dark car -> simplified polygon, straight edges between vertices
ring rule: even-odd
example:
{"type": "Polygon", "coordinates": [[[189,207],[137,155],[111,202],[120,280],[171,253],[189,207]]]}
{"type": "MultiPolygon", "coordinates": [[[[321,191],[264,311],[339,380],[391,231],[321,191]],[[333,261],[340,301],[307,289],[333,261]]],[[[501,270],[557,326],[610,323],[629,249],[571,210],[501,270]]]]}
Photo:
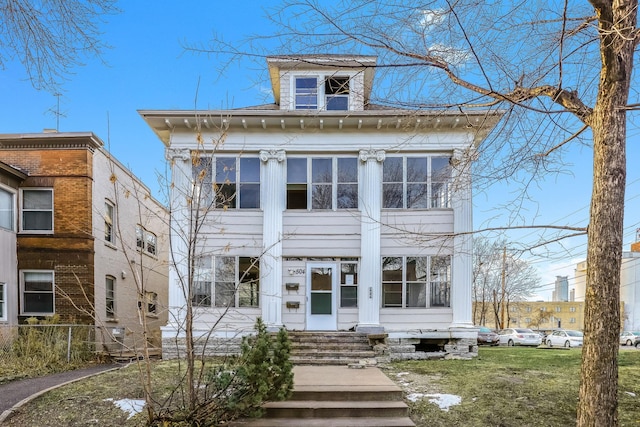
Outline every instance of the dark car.
{"type": "Polygon", "coordinates": [[[500,340],[498,334],[488,328],[484,326],[479,326],[478,337],[477,339],[478,345],[499,345],[500,340]]]}

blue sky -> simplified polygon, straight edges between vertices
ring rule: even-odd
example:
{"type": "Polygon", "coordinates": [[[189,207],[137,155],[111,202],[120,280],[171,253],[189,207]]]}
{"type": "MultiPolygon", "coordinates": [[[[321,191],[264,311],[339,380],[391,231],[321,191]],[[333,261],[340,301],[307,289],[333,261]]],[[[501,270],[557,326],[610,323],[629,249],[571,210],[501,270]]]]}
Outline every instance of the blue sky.
{"type": "MultiPolygon", "coordinates": [[[[110,17],[104,27],[104,39],[112,47],[103,54],[104,63],[96,59],[88,59],[85,66],[77,68],[63,88],[60,105],[59,131],[91,131],[103,139],[112,153],[155,191],[154,195],[162,199],[156,175],[165,171],[163,145],[139,116],[136,110],[151,109],[194,109],[197,94],[197,108],[230,108],[272,102],[272,98],[264,94],[269,82],[259,80],[261,75],[253,63],[248,67],[234,67],[220,78],[215,58],[185,52],[183,46],[187,43],[207,42],[216,34],[231,42],[239,42],[255,33],[268,34],[273,31],[262,7],[277,5],[277,1],[244,0],[240,2],[204,1],[189,0],[182,2],[160,0],[153,2],[120,2],[121,13],[110,17]]],[[[547,224],[587,225],[591,180],[591,154],[589,148],[577,147],[570,152],[568,174],[549,179],[539,187],[531,189],[533,201],[526,203],[525,211],[528,222],[547,224]]],[[[13,62],[0,72],[0,87],[5,100],[0,106],[0,133],[16,133],[39,132],[46,128],[56,128],[57,98],[48,93],[36,91],[25,78],[25,74],[19,63],[13,62]]],[[[544,287],[536,298],[549,299],[555,275],[568,275],[571,288],[575,263],[585,258],[586,236],[567,241],[552,248],[553,258],[530,258],[539,269],[544,287]]],[[[629,126],[627,194],[624,251],[635,239],[635,231],[640,225],[640,132],[634,122],[629,126]]],[[[497,185],[488,191],[475,196],[474,222],[476,227],[505,225],[505,211],[495,210],[500,200],[506,200],[515,189],[504,185],[497,185]]],[[[525,242],[537,240],[538,232],[527,230],[511,233],[512,238],[525,242]]]]}

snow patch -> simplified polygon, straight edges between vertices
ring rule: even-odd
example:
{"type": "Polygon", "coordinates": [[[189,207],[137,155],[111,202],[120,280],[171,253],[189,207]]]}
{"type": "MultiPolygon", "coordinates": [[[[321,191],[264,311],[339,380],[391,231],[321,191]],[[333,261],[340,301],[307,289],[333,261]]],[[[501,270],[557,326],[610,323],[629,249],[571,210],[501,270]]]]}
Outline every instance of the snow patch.
{"type": "Polygon", "coordinates": [[[129,414],[128,419],[132,417],[141,412],[144,408],[145,404],[145,400],[128,399],[124,399],[116,400],[109,398],[104,401],[110,401],[114,403],[118,408],[125,412],[129,414]]]}
{"type": "Polygon", "coordinates": [[[460,404],[462,400],[460,396],[448,394],[430,394],[416,393],[412,393],[407,395],[407,399],[413,402],[417,401],[424,398],[428,398],[428,402],[438,405],[439,408],[444,411],[448,411],[451,406],[458,405],[460,404]]]}

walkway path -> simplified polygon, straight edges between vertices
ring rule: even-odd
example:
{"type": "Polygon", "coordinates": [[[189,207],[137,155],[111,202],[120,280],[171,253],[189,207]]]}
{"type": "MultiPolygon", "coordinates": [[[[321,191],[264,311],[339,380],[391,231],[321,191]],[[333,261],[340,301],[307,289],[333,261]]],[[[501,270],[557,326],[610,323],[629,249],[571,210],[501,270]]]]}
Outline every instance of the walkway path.
{"type": "Polygon", "coordinates": [[[47,391],[53,388],[72,382],[103,372],[120,368],[120,365],[106,364],[102,364],[85,368],[39,377],[15,381],[0,385],[0,425],[7,418],[14,408],[18,407],[47,391]]]}

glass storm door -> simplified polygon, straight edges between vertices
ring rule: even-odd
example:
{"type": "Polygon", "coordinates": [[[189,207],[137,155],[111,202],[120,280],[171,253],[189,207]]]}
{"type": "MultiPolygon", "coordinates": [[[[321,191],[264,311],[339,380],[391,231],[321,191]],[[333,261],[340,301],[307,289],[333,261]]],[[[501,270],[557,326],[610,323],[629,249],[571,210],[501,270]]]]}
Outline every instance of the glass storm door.
{"type": "Polygon", "coordinates": [[[336,264],[332,263],[307,263],[307,330],[337,330],[336,302],[336,264]]]}

